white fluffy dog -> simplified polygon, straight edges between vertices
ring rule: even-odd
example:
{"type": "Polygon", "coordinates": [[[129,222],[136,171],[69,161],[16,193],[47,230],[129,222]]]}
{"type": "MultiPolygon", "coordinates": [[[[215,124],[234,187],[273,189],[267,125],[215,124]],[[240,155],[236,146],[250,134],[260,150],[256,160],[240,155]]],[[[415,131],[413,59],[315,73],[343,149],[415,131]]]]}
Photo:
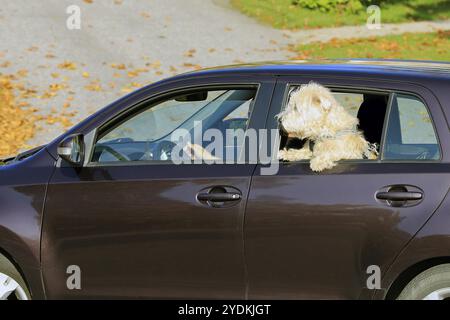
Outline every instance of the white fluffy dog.
{"type": "Polygon", "coordinates": [[[298,138],[306,141],[302,149],[285,149],[279,151],[278,156],[279,160],[292,161],[305,160],[310,159],[310,166],[312,170],[317,172],[333,168],[340,159],[376,159],[378,155],[376,146],[365,140],[361,131],[357,130],[358,119],[347,112],[336,100],[329,89],[312,82],[292,92],[286,109],[277,116],[283,127],[290,137],[298,138]]]}

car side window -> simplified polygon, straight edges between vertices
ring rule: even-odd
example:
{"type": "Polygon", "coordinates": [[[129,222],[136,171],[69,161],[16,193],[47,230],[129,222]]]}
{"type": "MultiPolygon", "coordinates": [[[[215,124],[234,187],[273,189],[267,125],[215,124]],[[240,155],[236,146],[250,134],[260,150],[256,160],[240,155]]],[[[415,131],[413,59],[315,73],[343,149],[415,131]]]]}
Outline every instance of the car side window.
{"type": "MultiPolygon", "coordinates": [[[[157,103],[150,103],[139,108],[140,110],[124,119],[119,119],[101,129],[94,147],[93,155],[91,161],[97,163],[144,161],[171,161],[173,149],[178,141],[172,141],[171,135],[175,130],[182,129],[191,137],[190,141],[200,141],[190,152],[197,155],[203,153],[205,147],[210,141],[203,142],[203,133],[208,129],[214,129],[219,131],[225,138],[227,130],[247,129],[257,89],[251,87],[243,89],[230,89],[196,90],[175,94],[157,103]]],[[[224,150],[217,150],[217,155],[213,152],[208,154],[215,159],[224,155],[230,146],[224,145],[224,150]]],[[[234,144],[233,148],[237,149],[240,147],[234,144]]]]}
{"type": "Polygon", "coordinates": [[[436,160],[440,159],[440,150],[438,141],[430,115],[427,108],[421,100],[414,96],[403,94],[393,94],[392,101],[386,133],[383,155],[383,160],[436,160]]]}
{"type": "MultiPolygon", "coordinates": [[[[441,156],[441,151],[432,120],[427,107],[421,99],[412,94],[359,90],[339,88],[329,88],[333,97],[348,115],[357,121],[357,128],[365,139],[378,154],[378,158],[360,158],[366,160],[402,160],[406,161],[439,160],[441,156]]],[[[305,116],[312,117],[310,113],[302,112],[288,114],[284,111],[283,126],[279,120],[280,141],[278,158],[284,161],[300,161],[296,159],[310,160],[310,155],[314,147],[306,144],[309,139],[299,139],[298,134],[290,124],[301,114],[303,121],[295,124],[305,130],[309,128],[305,124],[305,116]],[[291,126],[286,129],[286,125],[291,126]]],[[[293,95],[299,92],[300,86],[293,86],[289,88],[289,93],[285,108],[287,109],[293,95]]],[[[296,103],[308,104],[297,95],[296,103]]],[[[348,159],[341,156],[340,160],[348,159]]]]}
{"type": "MultiPolygon", "coordinates": [[[[342,106],[346,113],[358,121],[355,129],[360,130],[366,140],[378,151],[381,144],[384,122],[388,106],[389,94],[377,92],[356,90],[352,89],[336,89],[330,88],[332,95],[338,104],[342,106]]],[[[281,139],[279,149],[300,149],[304,147],[305,140],[301,140],[295,137],[294,138],[282,128],[280,123],[279,128],[281,139]]],[[[300,87],[294,86],[290,88],[290,93],[287,103],[291,99],[292,93],[300,87]]],[[[375,159],[363,159],[366,160],[377,160],[375,159]]]]}

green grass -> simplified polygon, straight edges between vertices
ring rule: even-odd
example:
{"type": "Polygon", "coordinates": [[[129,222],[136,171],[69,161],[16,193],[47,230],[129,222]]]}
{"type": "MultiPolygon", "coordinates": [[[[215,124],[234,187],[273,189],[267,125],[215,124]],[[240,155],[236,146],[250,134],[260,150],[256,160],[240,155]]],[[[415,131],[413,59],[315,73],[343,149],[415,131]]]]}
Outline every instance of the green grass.
{"type": "MultiPolygon", "coordinates": [[[[367,14],[364,10],[354,13],[341,9],[328,12],[322,12],[319,10],[312,10],[303,8],[298,5],[293,5],[293,0],[231,0],[232,5],[245,14],[255,18],[264,23],[272,25],[276,28],[285,29],[315,28],[348,25],[358,25],[365,24],[367,20],[367,14]]],[[[450,0],[385,0],[380,3],[381,11],[381,23],[396,23],[412,21],[437,20],[450,19],[450,0]]]]}
{"type": "Polygon", "coordinates": [[[324,43],[313,43],[296,47],[296,50],[299,54],[297,59],[334,58],[376,58],[399,59],[433,60],[444,61],[450,61],[450,31],[442,31],[434,33],[409,33],[401,35],[381,37],[375,37],[363,39],[334,40],[324,43]]]}

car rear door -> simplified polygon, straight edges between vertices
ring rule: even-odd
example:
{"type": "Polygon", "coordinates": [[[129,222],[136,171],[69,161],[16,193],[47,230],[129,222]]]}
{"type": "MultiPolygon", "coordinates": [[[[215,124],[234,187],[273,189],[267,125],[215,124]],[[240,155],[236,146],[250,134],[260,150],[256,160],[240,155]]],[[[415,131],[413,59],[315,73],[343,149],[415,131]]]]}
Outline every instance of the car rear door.
{"type": "MultiPolygon", "coordinates": [[[[410,125],[412,132],[422,132],[420,125],[408,124],[408,115],[414,114],[417,110],[408,110],[408,106],[423,103],[432,115],[437,137],[441,144],[448,142],[448,128],[439,103],[431,92],[422,87],[398,82],[342,79],[335,77],[282,77],[277,84],[267,123],[268,129],[279,128],[275,117],[286,103],[291,86],[307,83],[312,80],[332,88],[353,90],[357,89],[379,91],[390,95],[388,110],[390,116],[384,121],[382,153],[379,160],[343,160],[333,169],[319,173],[312,172],[307,161],[280,164],[278,172],[274,175],[261,175],[257,169],[253,178],[247,206],[245,225],[245,249],[249,278],[248,299],[273,298],[292,299],[313,298],[348,299],[369,298],[375,290],[383,290],[370,275],[381,277],[404,246],[408,243],[441,203],[449,187],[448,152],[439,149],[439,143],[430,145],[425,141],[419,141],[413,146],[399,147],[395,140],[400,138],[395,131],[399,124],[399,109],[403,127],[410,125]],[[395,201],[395,195],[412,196],[421,194],[420,200],[404,201],[395,201]],[[412,156],[418,147],[429,151],[430,155],[412,156]],[[440,156],[431,155],[432,150],[438,150],[440,156]],[[412,98],[405,103],[403,94],[412,98]]],[[[417,121],[427,128],[427,135],[434,126],[426,118],[427,114],[421,114],[417,121]]],[[[401,138],[406,143],[408,133],[401,138]]]]}
{"type": "MultiPolygon", "coordinates": [[[[245,205],[255,164],[176,164],[165,161],[108,161],[120,152],[128,159],[136,156],[131,150],[146,144],[120,138],[102,146],[113,152],[98,156],[96,162],[89,162],[81,168],[74,168],[59,162],[48,188],[43,229],[42,250],[43,277],[48,298],[137,298],[213,298],[240,299],[245,297],[245,276],[243,244],[243,226],[245,205]],[[233,201],[218,202],[199,197],[214,193],[240,195],[233,201]],[[81,288],[68,288],[67,284],[78,269],[81,273],[81,288]],[[122,145],[116,148],[113,143],[122,145]]],[[[196,80],[195,84],[182,83],[170,88],[170,96],[177,96],[178,90],[187,91],[189,87],[210,89],[219,87],[236,88],[246,87],[257,88],[256,98],[249,102],[252,108],[247,124],[249,129],[263,128],[275,82],[270,77],[264,78],[249,77],[245,80],[229,77],[225,79],[196,80]]],[[[161,94],[150,98],[150,104],[168,93],[162,87],[161,94]]],[[[245,113],[236,118],[238,126],[249,114],[245,113]]],[[[175,119],[180,113],[170,112],[169,116],[175,119]]],[[[100,139],[97,127],[94,142],[100,139]]],[[[229,114],[223,124],[231,122],[229,114]]],[[[185,114],[186,120],[192,115],[185,114]]]]}

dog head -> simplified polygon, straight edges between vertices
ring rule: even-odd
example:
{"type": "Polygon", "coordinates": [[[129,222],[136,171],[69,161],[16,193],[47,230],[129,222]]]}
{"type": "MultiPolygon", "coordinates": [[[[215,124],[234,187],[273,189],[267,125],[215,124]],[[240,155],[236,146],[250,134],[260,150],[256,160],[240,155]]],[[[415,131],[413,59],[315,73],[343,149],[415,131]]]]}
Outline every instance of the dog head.
{"type": "Polygon", "coordinates": [[[340,130],[353,129],[357,124],[358,120],[348,114],[345,110],[336,100],[330,90],[316,83],[312,82],[306,85],[303,85],[298,89],[291,93],[289,101],[284,111],[279,114],[278,117],[285,131],[291,135],[303,139],[315,139],[320,137],[333,136],[340,130]]]}

